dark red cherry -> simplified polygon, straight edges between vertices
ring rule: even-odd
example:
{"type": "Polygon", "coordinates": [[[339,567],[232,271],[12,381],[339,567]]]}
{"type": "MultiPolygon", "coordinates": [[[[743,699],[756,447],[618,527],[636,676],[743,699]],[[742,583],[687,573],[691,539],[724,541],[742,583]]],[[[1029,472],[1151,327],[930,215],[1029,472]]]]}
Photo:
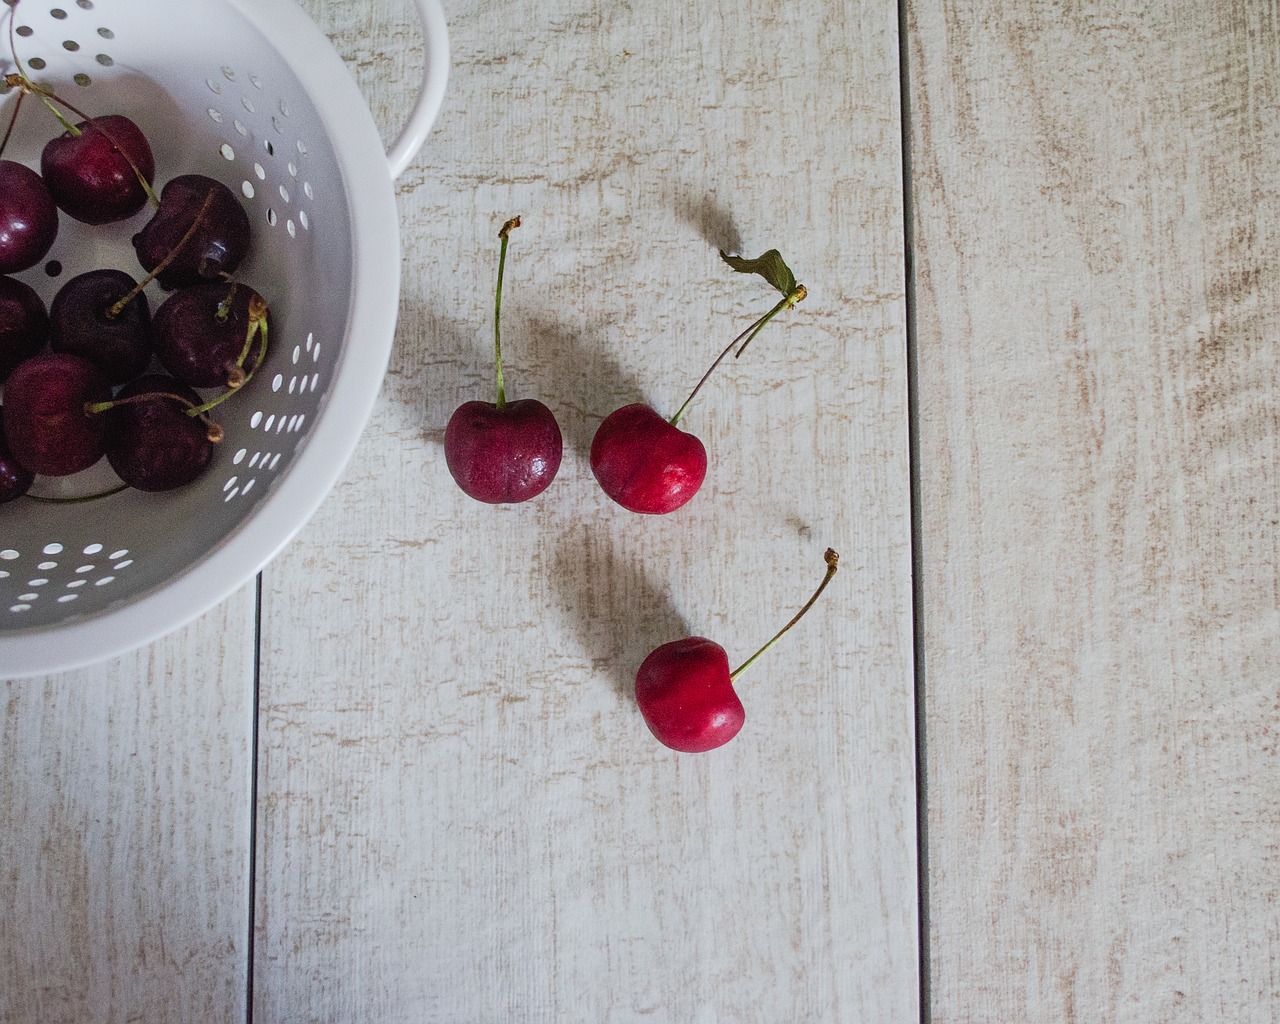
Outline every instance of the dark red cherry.
{"type": "Polygon", "coordinates": [[[57,208],[45,184],[37,173],[24,165],[8,160],[0,160],[0,274],[9,274],[30,268],[43,259],[52,246],[58,231],[58,217],[57,208]]]}
{"type": "Polygon", "coordinates": [[[3,425],[3,412],[0,408],[0,504],[13,500],[27,493],[34,480],[34,474],[21,465],[9,449],[3,425]]]}
{"type": "Polygon", "coordinates": [[[111,384],[123,384],[143,372],[149,365],[152,357],[150,309],[145,293],[135,292],[136,282],[126,272],[112,269],[101,269],[79,275],[66,282],[55,296],[50,307],[50,346],[54,351],[73,353],[94,362],[111,384]],[[133,297],[122,305],[117,305],[131,293],[133,297]]]}
{"type": "Polygon", "coordinates": [[[106,425],[103,416],[89,413],[85,406],[106,401],[111,397],[110,386],[94,365],[81,357],[64,353],[47,353],[29,358],[13,370],[5,384],[3,422],[10,450],[21,465],[31,472],[51,476],[64,476],[89,468],[102,456],[106,425]]]}
{"type": "Polygon", "coordinates": [[[214,444],[210,439],[208,425],[198,417],[188,415],[187,411],[200,403],[200,397],[192,389],[164,374],[148,374],[133,380],[114,397],[115,405],[105,413],[107,421],[106,456],[111,467],[124,482],[142,491],[166,491],[189,483],[201,475],[211,462],[214,444]]]}
{"type": "Polygon", "coordinates": [[[44,347],[49,331],[49,320],[43,300],[30,286],[13,278],[0,276],[0,385],[20,362],[40,352],[44,347]]]}
{"type": "Polygon", "coordinates": [[[153,344],[161,364],[177,379],[193,387],[223,387],[234,383],[241,374],[247,374],[258,361],[260,346],[265,343],[261,331],[257,331],[245,350],[252,329],[250,307],[255,300],[265,308],[265,302],[255,290],[245,285],[219,282],[181,288],[168,297],[156,310],[152,326],[153,344]]]}
{"type": "Polygon", "coordinates": [[[138,212],[147,202],[148,194],[139,177],[140,173],[149,185],[154,180],[155,164],[151,148],[144,134],[131,119],[122,115],[108,115],[80,122],[76,127],[78,135],[69,131],[49,141],[42,152],[41,173],[52,197],[59,208],[78,221],[94,225],[110,223],[125,219],[138,212]]]}
{"type": "Polygon", "coordinates": [[[247,252],[250,239],[250,227],[247,213],[235,195],[223,184],[202,174],[176,176],[165,185],[160,195],[160,207],[145,227],[133,237],[133,244],[141,265],[149,273],[159,270],[157,277],[162,287],[168,290],[219,278],[236,270],[247,252]]]}

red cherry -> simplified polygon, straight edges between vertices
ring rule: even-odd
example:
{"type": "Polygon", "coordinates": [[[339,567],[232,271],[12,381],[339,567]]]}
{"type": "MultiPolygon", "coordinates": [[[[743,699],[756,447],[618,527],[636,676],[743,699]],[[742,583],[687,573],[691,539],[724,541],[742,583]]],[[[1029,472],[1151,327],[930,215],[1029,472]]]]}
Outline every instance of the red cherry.
{"type": "Polygon", "coordinates": [[[733,686],[726,652],[719,644],[702,637],[688,637],[659,646],[646,657],[637,674],[635,696],[646,723],[655,736],[666,746],[681,752],[703,752],[724,745],[737,735],[745,722],[745,710],[733,686]]]}
{"type": "Polygon", "coordinates": [[[652,651],[643,661],[636,675],[635,699],[649,729],[660,742],[677,751],[694,753],[707,751],[724,745],[736,736],[744,724],[745,710],[733,686],[737,678],[799,621],[814,604],[837,570],[839,555],[829,548],[823,556],[827,566],[823,580],[803,607],[779,632],[737,669],[730,673],[725,650],[705,637],[693,636],[665,644],[652,651]]]}
{"type": "Polygon", "coordinates": [[[720,255],[736,271],[761,275],[782,293],[782,299],[772,309],[734,339],[713,362],[674,416],[667,420],[646,404],[633,404],[614,411],[602,421],[593,439],[590,456],[592,472],[607,495],[628,510],[647,514],[667,514],[685,505],[700,489],[707,471],[707,454],[700,439],[677,428],[680,418],[717,367],[736,348],[739,357],[758,332],[776,315],[806,298],[807,290],[797,283],[777,250],[771,250],[755,260],[720,255]]]}
{"type": "Polygon", "coordinates": [[[473,499],[492,504],[521,502],[539,495],[554,479],[562,460],[562,434],[553,414],[544,404],[531,398],[507,403],[502,365],[500,325],[502,286],[510,230],[520,226],[519,216],[504,223],[499,233],[500,253],[495,295],[494,350],[497,402],[467,401],[451,415],[445,434],[444,447],[447,467],[459,487],[473,499]]]}
{"type": "Polygon", "coordinates": [[[554,478],[562,460],[562,436],[554,416],[544,404],[532,399],[523,399],[502,405],[475,400],[466,402],[455,411],[446,428],[445,441],[446,462],[452,476],[465,493],[480,501],[493,504],[522,502],[542,493],[554,478]]]}
{"type": "Polygon", "coordinates": [[[707,471],[707,455],[704,445],[696,436],[679,429],[646,404],[632,404],[613,411],[599,426],[591,444],[590,462],[593,473],[607,495],[630,511],[648,514],[667,514],[686,504],[701,487],[707,471]]]}

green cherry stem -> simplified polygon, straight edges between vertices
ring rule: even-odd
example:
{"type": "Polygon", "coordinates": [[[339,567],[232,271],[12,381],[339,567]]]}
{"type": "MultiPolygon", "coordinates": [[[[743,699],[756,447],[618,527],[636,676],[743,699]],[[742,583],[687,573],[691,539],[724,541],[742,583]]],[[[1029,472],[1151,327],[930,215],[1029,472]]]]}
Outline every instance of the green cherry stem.
{"type": "Polygon", "coordinates": [[[800,610],[779,632],[735,670],[730,674],[730,682],[734,681],[759,658],[766,652],[804,616],[817,600],[837,571],[840,555],[829,547],[823,556],[827,566],[826,574],[814,593],[800,610]]]}
{"type": "Polygon", "coordinates": [[[495,295],[494,334],[495,371],[497,395],[496,407],[500,410],[504,408],[506,403],[505,385],[501,354],[501,335],[500,330],[502,287],[510,232],[521,225],[521,218],[517,216],[504,223],[499,232],[500,244],[500,253],[495,295]]]}
{"type": "Polygon", "coordinates": [[[798,285],[771,309],[735,338],[719,355],[700,379],[684,402],[669,422],[672,426],[676,426],[682,416],[697,394],[721,362],[736,348],[735,358],[739,357],[756,335],[778,314],[802,301],[807,296],[807,290],[804,285],[798,285]]]}
{"type": "Polygon", "coordinates": [[[243,387],[254,375],[265,360],[268,341],[268,308],[265,299],[255,293],[250,299],[248,311],[248,324],[244,346],[236,362],[229,367],[227,390],[206,402],[187,411],[187,415],[195,417],[212,409],[243,387]],[[244,366],[256,337],[261,337],[253,366],[246,373],[244,366]]]}

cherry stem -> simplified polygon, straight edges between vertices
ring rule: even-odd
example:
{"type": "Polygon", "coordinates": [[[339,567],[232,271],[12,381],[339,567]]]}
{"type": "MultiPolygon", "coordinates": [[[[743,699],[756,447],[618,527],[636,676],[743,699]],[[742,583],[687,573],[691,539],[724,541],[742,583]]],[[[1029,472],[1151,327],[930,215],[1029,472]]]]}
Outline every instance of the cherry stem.
{"type": "Polygon", "coordinates": [[[18,115],[23,101],[26,95],[25,91],[19,91],[12,115],[3,138],[0,142],[0,157],[2,157],[14,129],[18,115]]]}
{"type": "Polygon", "coordinates": [[[207,412],[241,389],[254,375],[265,360],[268,340],[268,306],[262,296],[255,294],[250,298],[248,321],[245,344],[237,361],[228,367],[228,390],[203,403],[188,410],[187,415],[194,416],[207,412]],[[254,364],[247,373],[242,368],[251,350],[254,338],[259,335],[260,339],[254,364]]]}
{"type": "Polygon", "coordinates": [[[158,277],[177,256],[193,236],[205,217],[213,201],[215,193],[212,188],[193,221],[176,245],[156,266],[146,277],[107,310],[106,319],[113,320],[122,312],[125,306],[144,290],[146,286],[158,277]]]}
{"type": "Polygon", "coordinates": [[[206,437],[212,443],[220,443],[224,437],[224,431],[221,426],[203,415],[203,408],[193,403],[188,399],[180,395],[168,392],[149,392],[122,398],[116,398],[106,401],[86,404],[84,410],[86,415],[98,415],[120,406],[152,400],[158,398],[165,398],[173,400],[186,408],[187,415],[197,417],[206,425],[206,437]]]}
{"type": "MultiPolygon", "coordinates": [[[[61,104],[99,133],[116,149],[129,165],[152,206],[159,208],[159,198],[141,170],[115,138],[101,127],[95,119],[66,100],[30,79],[19,64],[19,73],[5,76],[6,83],[21,89],[23,94],[34,93],[52,112],[64,129],[74,137],[82,137],[83,131],[67,119],[54,103],[61,104]]],[[[17,63],[16,52],[14,58],[17,63]]]]}
{"type": "MultiPolygon", "coordinates": [[[[16,8],[18,0],[14,0],[10,10],[8,33],[9,47],[16,67],[22,72],[22,65],[17,53],[15,38],[16,8]]],[[[13,113],[3,139],[0,143],[0,156],[2,156],[14,129],[16,121],[22,102],[26,95],[26,89],[20,89],[13,113]]],[[[5,76],[5,84],[13,88],[14,84],[10,80],[10,76],[5,76]]]]}
{"type": "Polygon", "coordinates": [[[230,286],[226,295],[217,308],[215,317],[219,323],[224,323],[230,314],[230,309],[236,293],[238,285],[237,281],[229,274],[223,273],[224,280],[228,282],[230,286]]]}
{"type": "Polygon", "coordinates": [[[814,593],[800,610],[796,614],[778,633],[734,671],[730,674],[730,682],[734,681],[759,658],[767,651],[803,617],[813,605],[837,571],[840,555],[829,547],[823,555],[827,566],[826,574],[814,593]]]}
{"type": "Polygon", "coordinates": [[[500,244],[500,254],[495,294],[494,336],[495,370],[497,396],[496,407],[500,410],[504,408],[506,403],[505,384],[502,365],[500,323],[502,290],[509,235],[511,231],[521,225],[521,218],[517,216],[504,223],[499,232],[500,244]]]}
{"type": "Polygon", "coordinates": [[[807,291],[804,285],[799,285],[768,312],[735,338],[719,355],[700,379],[688,397],[668,423],[675,427],[684,413],[700,390],[721,362],[736,348],[735,358],[739,357],[756,335],[779,313],[790,308],[806,297],[807,291]]]}

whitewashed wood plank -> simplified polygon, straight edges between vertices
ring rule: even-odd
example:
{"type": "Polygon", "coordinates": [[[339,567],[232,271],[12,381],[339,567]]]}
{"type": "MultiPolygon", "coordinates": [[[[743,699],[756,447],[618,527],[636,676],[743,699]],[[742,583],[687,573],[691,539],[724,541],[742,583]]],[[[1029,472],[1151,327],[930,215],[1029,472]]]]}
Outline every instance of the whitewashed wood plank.
{"type": "Polygon", "coordinates": [[[72,1022],[244,1021],[248,961],[251,755],[255,596],[252,584],[207,615],[162,641],[88,669],[46,677],[0,682],[0,1019],[9,1024],[72,1022]]]}
{"type": "MultiPolygon", "coordinates": [[[[406,269],[399,336],[383,395],[349,472],[301,536],[265,576],[255,1020],[491,1021],[907,1021],[917,1016],[913,717],[901,183],[896,14],[877,5],[739,0],[710,8],[562,0],[537,7],[476,1],[449,4],[455,71],[437,132],[400,187],[406,269]],[[717,351],[772,300],[764,284],[734,277],[717,260],[716,245],[757,253],[775,244],[790,258],[811,296],[717,377],[684,422],[707,441],[713,468],[703,494],[674,518],[641,520],[608,503],[593,482],[585,457],[595,425],[613,406],[644,396],[672,411],[717,351]],[[512,242],[503,332],[511,397],[540,396],[561,417],[567,456],[554,486],[528,507],[480,507],[454,488],[439,450],[444,424],[458,402],[490,395],[490,324],[497,226],[515,212],[525,217],[512,242]],[[743,658],[782,623],[818,583],[825,545],[842,551],[844,568],[810,619],[743,682],[749,723],[729,748],[700,758],[672,754],[649,737],[629,696],[634,671],[649,648],[689,631],[710,634],[743,658]]],[[[404,0],[313,2],[307,5],[349,59],[389,139],[410,104],[412,16],[404,0]]]]}
{"type": "Polygon", "coordinates": [[[1280,764],[1276,757],[1280,635],[1277,458],[1280,454],[1280,269],[1272,229],[1280,209],[1278,6],[1274,3],[1017,4],[954,0],[910,6],[910,55],[920,407],[933,1021],[1273,1022],[1280,1018],[1280,764]]]}

